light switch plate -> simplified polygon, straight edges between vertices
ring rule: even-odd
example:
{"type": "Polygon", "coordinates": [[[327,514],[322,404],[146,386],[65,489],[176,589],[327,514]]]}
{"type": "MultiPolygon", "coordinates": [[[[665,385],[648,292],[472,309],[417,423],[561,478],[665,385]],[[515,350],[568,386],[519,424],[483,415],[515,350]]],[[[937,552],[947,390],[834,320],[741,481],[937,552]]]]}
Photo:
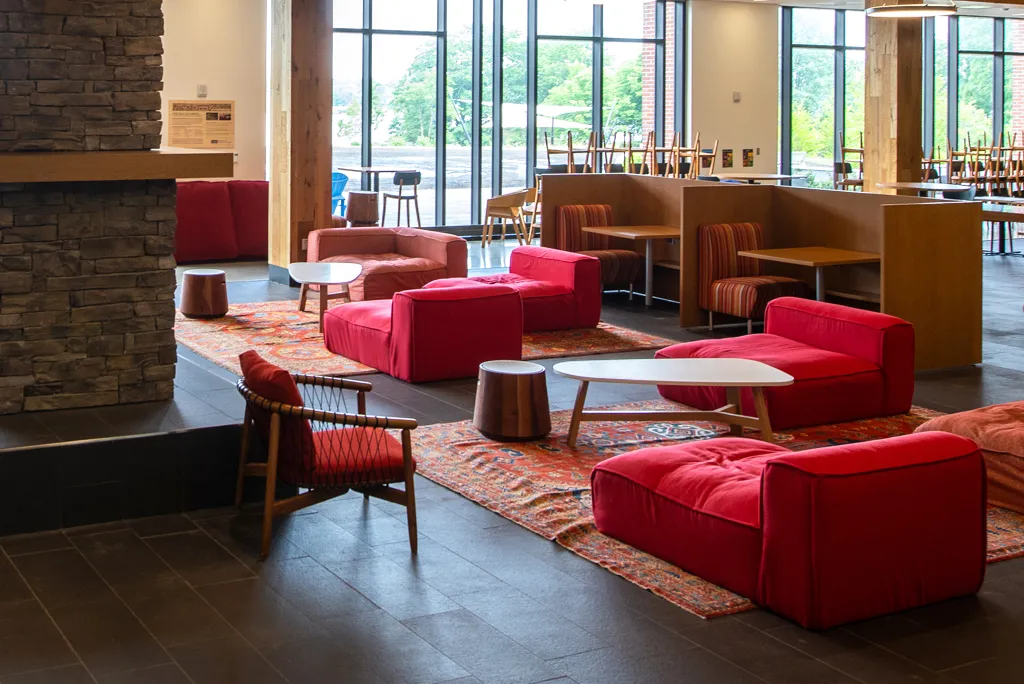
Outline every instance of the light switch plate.
{"type": "Polygon", "coordinates": [[[741,92],[739,91],[734,91],[732,97],[733,95],[733,102],[736,103],[740,103],[742,98],[741,92]]]}
{"type": "Polygon", "coordinates": [[[303,238],[301,242],[301,250],[306,251],[308,251],[308,238],[303,238]]]}
{"type": "Polygon", "coordinates": [[[208,94],[208,89],[206,84],[198,84],[197,87],[197,98],[207,98],[208,94]]]}

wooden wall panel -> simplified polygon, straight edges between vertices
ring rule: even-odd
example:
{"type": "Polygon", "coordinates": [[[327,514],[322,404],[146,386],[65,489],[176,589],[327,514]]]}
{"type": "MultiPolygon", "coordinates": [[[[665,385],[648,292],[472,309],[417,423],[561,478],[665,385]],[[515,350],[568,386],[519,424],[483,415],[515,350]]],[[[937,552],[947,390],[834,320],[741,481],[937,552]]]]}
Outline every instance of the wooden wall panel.
{"type": "Polygon", "coordinates": [[[982,247],[980,238],[981,205],[976,203],[893,204],[883,208],[884,222],[882,249],[882,311],[913,322],[916,336],[916,367],[920,370],[972,365],[982,362],[982,247]]]}
{"type": "Polygon", "coordinates": [[[270,226],[270,263],[281,268],[306,257],[300,243],[313,229],[330,227],[331,161],[332,155],[331,114],[333,31],[333,5],[331,0],[272,0],[271,51],[271,83],[270,226]]]}

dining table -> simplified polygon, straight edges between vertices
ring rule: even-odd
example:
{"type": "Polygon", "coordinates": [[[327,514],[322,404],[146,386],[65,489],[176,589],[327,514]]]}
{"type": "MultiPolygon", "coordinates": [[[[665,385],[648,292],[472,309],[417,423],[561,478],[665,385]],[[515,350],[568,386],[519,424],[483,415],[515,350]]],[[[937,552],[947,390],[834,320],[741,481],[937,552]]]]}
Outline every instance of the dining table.
{"type": "Polygon", "coordinates": [[[824,271],[826,267],[857,264],[880,263],[881,254],[818,246],[804,247],[737,251],[737,256],[746,257],[762,260],[815,268],[816,297],[818,301],[824,301],[826,293],[824,271]]]}
{"type": "Polygon", "coordinates": [[[763,173],[745,173],[741,172],[739,173],[720,173],[716,174],[719,180],[726,180],[741,181],[750,184],[757,184],[761,182],[776,182],[806,179],[808,176],[802,175],[763,173]]]}
{"type": "Polygon", "coordinates": [[[381,174],[405,173],[414,173],[416,169],[411,169],[407,167],[377,166],[360,166],[344,167],[345,166],[336,168],[340,171],[360,174],[364,178],[370,180],[370,186],[374,192],[380,193],[380,178],[381,174]]]}
{"type": "Polygon", "coordinates": [[[643,226],[600,226],[584,227],[580,230],[586,233],[595,234],[631,240],[644,240],[646,244],[645,255],[645,306],[651,306],[653,298],[653,272],[654,264],[653,241],[657,239],[681,239],[681,230],[679,226],[649,225],[643,226]]]}
{"type": "Polygon", "coordinates": [[[939,192],[961,192],[969,189],[970,185],[955,184],[936,182],[880,182],[875,184],[876,188],[936,193],[939,192]]]}
{"type": "MultiPolygon", "coordinates": [[[[985,197],[983,202],[982,223],[990,222],[998,226],[998,249],[993,249],[992,240],[990,236],[990,248],[984,255],[1024,256],[1024,253],[1013,250],[1013,239],[1012,232],[1014,225],[1024,223],[1024,211],[1017,211],[1007,208],[1007,204],[992,202],[992,198],[985,197]],[[985,207],[985,204],[991,204],[1002,205],[998,208],[992,207],[985,207]]],[[[1017,198],[1000,198],[1004,199],[1019,199],[1017,198]]]]}

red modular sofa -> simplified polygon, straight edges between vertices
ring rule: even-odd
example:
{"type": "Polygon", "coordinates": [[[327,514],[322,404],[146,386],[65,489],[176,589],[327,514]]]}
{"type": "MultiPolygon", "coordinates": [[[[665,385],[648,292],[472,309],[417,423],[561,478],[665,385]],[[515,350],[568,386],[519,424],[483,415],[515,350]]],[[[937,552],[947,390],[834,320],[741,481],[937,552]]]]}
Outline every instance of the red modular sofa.
{"type": "Polygon", "coordinates": [[[602,461],[592,472],[593,509],[598,530],[759,603],[809,628],[825,628],[977,592],[984,578],[986,559],[985,466],[977,446],[969,440],[944,433],[923,433],[883,440],[792,452],[776,445],[748,439],[726,438],[639,450],[602,461]]]}
{"type": "Polygon", "coordinates": [[[389,300],[396,292],[419,288],[436,279],[466,277],[468,264],[466,241],[459,237],[435,231],[407,228],[362,227],[358,228],[331,228],[312,231],[309,235],[307,261],[358,263],[364,268],[359,278],[347,286],[352,302],[370,300],[389,300]]]}
{"type": "MultiPolygon", "coordinates": [[[[601,262],[594,257],[541,247],[523,246],[515,249],[511,252],[509,273],[474,277],[468,279],[478,283],[507,285],[521,294],[523,305],[523,328],[525,332],[597,327],[601,313],[601,262]]],[[[468,280],[464,278],[435,280],[423,287],[428,289],[463,286],[468,280]]]]}
{"type": "MultiPolygon", "coordinates": [[[[658,352],[656,358],[743,358],[761,361],[794,376],[794,385],[764,390],[773,429],[785,429],[907,413],[911,407],[914,388],[914,332],[911,324],[893,316],[821,302],[789,297],[772,300],[767,307],[764,333],[733,338],[704,340],[674,345],[658,352]]],[[[659,386],[659,391],[665,398],[704,410],[711,410],[727,404],[725,388],[659,386]]],[[[743,413],[754,416],[754,406],[750,390],[744,390],[741,401],[743,413]]]]}
{"type": "Polygon", "coordinates": [[[330,351],[353,359],[407,382],[420,382],[477,376],[480,362],[499,359],[522,359],[522,304],[518,292],[506,286],[467,282],[462,287],[410,290],[397,293],[393,299],[357,302],[329,309],[325,315],[324,328],[325,344],[330,351]]]}
{"type": "Polygon", "coordinates": [[[269,182],[240,180],[236,181],[206,181],[178,182],[177,187],[177,220],[175,257],[178,263],[233,260],[239,258],[265,258],[268,253],[269,182]]]}

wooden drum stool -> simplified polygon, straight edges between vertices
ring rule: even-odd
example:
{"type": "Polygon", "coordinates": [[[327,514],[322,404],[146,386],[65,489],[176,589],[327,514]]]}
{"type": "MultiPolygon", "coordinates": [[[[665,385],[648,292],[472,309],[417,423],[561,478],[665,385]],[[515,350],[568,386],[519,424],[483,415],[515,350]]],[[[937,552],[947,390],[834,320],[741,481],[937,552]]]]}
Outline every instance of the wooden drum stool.
{"type": "Polygon", "coordinates": [[[225,272],[217,269],[194,269],[185,271],[182,286],[181,304],[180,311],[186,318],[217,318],[226,315],[229,309],[225,272]]]}
{"type": "Polygon", "coordinates": [[[345,217],[350,226],[357,227],[366,227],[378,225],[378,193],[366,191],[349,191],[345,217]]]}
{"type": "Polygon", "coordinates": [[[474,415],[474,426],[487,438],[499,441],[529,441],[547,436],[551,430],[551,424],[545,370],[543,366],[534,363],[518,361],[491,361],[480,364],[474,415]]]}

